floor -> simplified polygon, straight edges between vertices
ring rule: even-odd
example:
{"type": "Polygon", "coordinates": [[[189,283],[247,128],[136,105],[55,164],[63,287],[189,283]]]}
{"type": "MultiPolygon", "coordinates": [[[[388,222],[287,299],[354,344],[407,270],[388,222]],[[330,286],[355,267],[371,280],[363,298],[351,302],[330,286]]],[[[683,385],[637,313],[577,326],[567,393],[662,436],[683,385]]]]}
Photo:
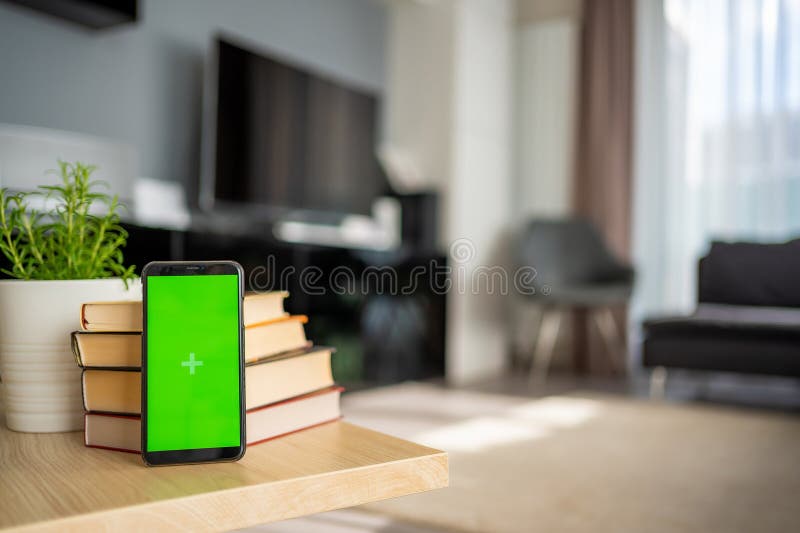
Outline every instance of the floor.
{"type": "MultiPolygon", "coordinates": [[[[673,370],[669,372],[664,400],[668,402],[733,406],[763,410],[800,413],[800,380],[769,377],[716,374],[673,370]]],[[[543,384],[533,386],[526,375],[514,374],[488,380],[463,388],[471,391],[536,398],[579,391],[605,393],[637,398],[649,398],[649,375],[642,373],[635,376],[624,378],[604,376],[585,376],[566,374],[558,374],[551,377],[543,384]]]]}
{"type": "MultiPolygon", "coordinates": [[[[800,414],[800,385],[794,380],[784,380],[674,374],[669,376],[665,404],[720,405],[744,411],[785,413],[800,414]]],[[[560,375],[552,376],[545,385],[532,386],[526,376],[510,375],[462,388],[447,388],[438,383],[437,403],[451,404],[453,413],[473,409],[477,411],[484,409],[488,412],[501,406],[486,405],[486,400],[495,397],[541,398],[576,393],[595,393],[625,398],[646,398],[648,394],[648,382],[645,375],[630,379],[560,375]],[[474,398],[479,398],[480,402],[470,406],[474,398]]],[[[429,525],[414,524],[360,508],[331,512],[262,526],[248,530],[266,533],[291,533],[305,531],[317,531],[335,533],[432,533],[445,531],[429,525]]],[[[352,412],[356,414],[359,422],[379,430],[417,434],[451,422],[447,420],[451,407],[439,405],[435,412],[422,406],[412,410],[413,416],[404,418],[399,422],[391,404],[372,401],[366,406],[358,394],[344,398],[344,413],[352,412]],[[386,427],[380,426],[387,420],[386,427]]]]}
{"type": "Polygon", "coordinates": [[[448,530],[438,529],[397,521],[385,516],[360,510],[345,509],[315,515],[246,529],[247,533],[307,533],[311,532],[328,533],[443,533],[448,530]]]}

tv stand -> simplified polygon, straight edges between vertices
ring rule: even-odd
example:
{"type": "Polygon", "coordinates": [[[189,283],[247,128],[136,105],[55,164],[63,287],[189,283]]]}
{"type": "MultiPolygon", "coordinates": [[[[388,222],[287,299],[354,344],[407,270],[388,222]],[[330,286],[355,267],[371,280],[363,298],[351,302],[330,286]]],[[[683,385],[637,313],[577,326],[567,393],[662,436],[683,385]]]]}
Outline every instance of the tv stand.
{"type": "Polygon", "coordinates": [[[387,251],[365,250],[354,247],[287,243],[274,238],[271,224],[254,222],[248,224],[234,218],[195,217],[191,228],[183,230],[154,228],[125,223],[129,236],[125,252],[126,262],[136,265],[138,274],[143,265],[152,260],[197,260],[230,259],[238,261],[244,267],[248,290],[287,290],[290,294],[285,306],[290,313],[309,315],[307,334],[314,343],[338,348],[334,363],[335,379],[352,389],[376,385],[444,376],[445,352],[445,295],[435,289],[434,273],[446,267],[446,256],[435,250],[409,245],[387,251]],[[356,286],[343,291],[334,289],[330,284],[331,276],[346,271],[356,286]],[[392,272],[397,282],[393,289],[387,281],[381,286],[380,277],[392,272]],[[421,270],[428,275],[415,274],[421,270]]]}

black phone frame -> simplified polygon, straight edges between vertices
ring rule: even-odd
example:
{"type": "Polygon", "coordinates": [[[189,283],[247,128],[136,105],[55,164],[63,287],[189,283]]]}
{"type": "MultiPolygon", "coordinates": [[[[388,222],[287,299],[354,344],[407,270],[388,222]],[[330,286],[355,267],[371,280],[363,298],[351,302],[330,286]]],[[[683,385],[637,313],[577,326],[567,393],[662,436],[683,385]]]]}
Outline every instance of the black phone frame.
{"type": "Polygon", "coordinates": [[[244,356],[243,314],[244,272],[240,264],[234,261],[221,260],[219,261],[156,261],[148,263],[143,269],[141,274],[143,303],[142,340],[141,416],[141,450],[143,461],[149,466],[161,466],[170,465],[236,461],[242,458],[246,450],[244,356]],[[226,275],[237,275],[238,281],[239,386],[240,396],[239,408],[240,424],[240,445],[236,447],[226,447],[157,451],[147,451],[147,284],[149,276],[226,275]]]}

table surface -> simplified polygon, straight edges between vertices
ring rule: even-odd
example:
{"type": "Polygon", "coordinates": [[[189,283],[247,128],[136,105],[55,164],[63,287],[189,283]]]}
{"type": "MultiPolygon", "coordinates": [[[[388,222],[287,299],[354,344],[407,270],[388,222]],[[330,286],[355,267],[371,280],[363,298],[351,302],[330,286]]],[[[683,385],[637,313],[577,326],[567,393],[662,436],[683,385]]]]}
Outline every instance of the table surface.
{"type": "Polygon", "coordinates": [[[0,419],[0,528],[12,528],[61,531],[84,531],[88,529],[137,529],[228,530],[330,510],[445,487],[448,483],[448,458],[446,453],[340,421],[330,423],[250,447],[240,462],[166,467],[145,467],[139,455],[84,447],[82,432],[54,434],[30,434],[11,432],[0,419]]]}

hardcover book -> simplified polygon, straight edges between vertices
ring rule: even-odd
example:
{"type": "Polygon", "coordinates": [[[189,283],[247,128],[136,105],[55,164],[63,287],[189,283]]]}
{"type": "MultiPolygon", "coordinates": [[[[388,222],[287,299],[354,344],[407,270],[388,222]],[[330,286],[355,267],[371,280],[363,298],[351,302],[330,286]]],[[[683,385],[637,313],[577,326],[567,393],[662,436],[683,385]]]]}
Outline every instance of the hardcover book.
{"type": "MultiPolygon", "coordinates": [[[[339,399],[342,391],[341,387],[332,386],[322,390],[290,399],[253,409],[248,409],[246,416],[246,437],[248,447],[281,436],[341,418],[339,399]]],[[[135,416],[95,413],[85,413],[85,446],[135,453],[141,452],[141,420],[139,416],[135,416]]]]}
{"type": "MultiPolygon", "coordinates": [[[[90,302],[82,305],[80,315],[81,328],[86,331],[111,331],[115,332],[136,331],[142,331],[142,300],[134,301],[90,302]]],[[[284,310],[284,301],[289,293],[282,290],[262,293],[250,292],[245,295],[243,305],[243,321],[245,326],[253,325],[287,316],[284,310]]]]}
{"type": "MultiPolygon", "coordinates": [[[[139,368],[141,364],[141,332],[74,331],[72,335],[72,348],[78,365],[85,368],[139,368]]],[[[307,323],[307,317],[300,315],[283,317],[247,326],[244,331],[245,361],[252,362],[288,352],[307,348],[311,345],[305,334],[304,324],[307,323]]]]}
{"type": "MultiPolygon", "coordinates": [[[[331,367],[332,348],[319,347],[285,354],[281,356],[259,361],[245,367],[245,383],[246,405],[248,409],[255,408],[332,386],[334,382],[331,367]]],[[[141,372],[137,370],[115,370],[88,368],[82,374],[83,399],[85,411],[126,414],[141,414],[141,372]]]]}

